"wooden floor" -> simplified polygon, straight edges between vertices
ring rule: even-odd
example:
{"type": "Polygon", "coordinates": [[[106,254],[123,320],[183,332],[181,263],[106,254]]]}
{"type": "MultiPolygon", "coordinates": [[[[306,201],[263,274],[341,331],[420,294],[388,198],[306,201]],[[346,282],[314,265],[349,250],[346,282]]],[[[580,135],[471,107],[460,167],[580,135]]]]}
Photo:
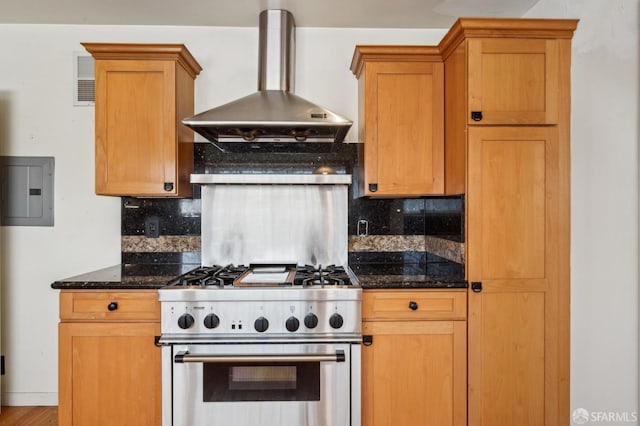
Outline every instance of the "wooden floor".
{"type": "Polygon", "coordinates": [[[17,406],[2,406],[0,413],[0,426],[34,426],[57,425],[57,416],[58,408],[55,406],[31,407],[17,406]]]}

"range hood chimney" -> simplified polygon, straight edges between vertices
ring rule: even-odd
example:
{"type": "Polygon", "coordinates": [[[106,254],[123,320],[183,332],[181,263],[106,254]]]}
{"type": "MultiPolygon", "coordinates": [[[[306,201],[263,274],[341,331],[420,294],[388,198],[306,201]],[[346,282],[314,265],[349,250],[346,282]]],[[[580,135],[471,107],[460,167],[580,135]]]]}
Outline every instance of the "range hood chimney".
{"type": "Polygon", "coordinates": [[[273,152],[304,152],[306,147],[316,146],[310,152],[319,150],[314,142],[341,143],[352,124],[352,121],[293,94],[295,57],[295,27],[292,14],[285,10],[265,10],[260,13],[259,24],[259,58],[258,91],[255,93],[183,120],[182,123],[196,131],[223,151],[242,152],[262,149],[273,152]]]}

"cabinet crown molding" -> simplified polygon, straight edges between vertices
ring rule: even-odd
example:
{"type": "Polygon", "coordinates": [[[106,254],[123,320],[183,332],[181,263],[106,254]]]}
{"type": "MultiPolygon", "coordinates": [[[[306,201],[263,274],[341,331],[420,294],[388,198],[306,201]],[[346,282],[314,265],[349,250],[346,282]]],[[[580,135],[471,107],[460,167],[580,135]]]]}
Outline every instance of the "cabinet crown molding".
{"type": "Polygon", "coordinates": [[[579,21],[575,19],[541,19],[519,18],[458,18],[438,45],[439,51],[443,60],[447,58],[464,39],[473,38],[503,38],[507,37],[516,38],[538,38],[571,39],[579,21]]]}
{"type": "Polygon", "coordinates": [[[364,66],[367,61],[375,61],[379,62],[390,61],[443,61],[464,39],[481,37],[486,38],[509,37],[540,38],[571,39],[579,21],[575,19],[540,19],[518,18],[459,18],[453,25],[437,46],[409,45],[356,45],[350,68],[354,75],[359,78],[364,66]]]}
{"type": "Polygon", "coordinates": [[[391,61],[396,62],[400,61],[411,62],[415,61],[426,62],[441,62],[442,60],[440,53],[437,46],[405,45],[356,45],[351,64],[350,69],[358,79],[367,61],[380,62],[391,61]]]}
{"type": "Polygon", "coordinates": [[[138,60],[142,59],[151,60],[172,60],[177,61],[194,79],[203,69],[186,47],[182,44],[152,44],[130,43],[101,43],[81,42],[85,48],[95,59],[110,60],[138,60]]]}

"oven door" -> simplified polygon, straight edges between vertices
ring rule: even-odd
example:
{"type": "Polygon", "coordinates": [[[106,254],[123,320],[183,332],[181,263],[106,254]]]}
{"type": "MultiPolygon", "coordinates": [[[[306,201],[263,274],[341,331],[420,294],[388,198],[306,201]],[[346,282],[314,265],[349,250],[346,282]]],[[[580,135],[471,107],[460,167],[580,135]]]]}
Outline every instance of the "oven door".
{"type": "Polygon", "coordinates": [[[260,344],[208,344],[174,345],[172,353],[172,425],[208,426],[226,425],[243,426],[268,425],[275,426],[360,426],[360,346],[347,343],[260,344]]]}

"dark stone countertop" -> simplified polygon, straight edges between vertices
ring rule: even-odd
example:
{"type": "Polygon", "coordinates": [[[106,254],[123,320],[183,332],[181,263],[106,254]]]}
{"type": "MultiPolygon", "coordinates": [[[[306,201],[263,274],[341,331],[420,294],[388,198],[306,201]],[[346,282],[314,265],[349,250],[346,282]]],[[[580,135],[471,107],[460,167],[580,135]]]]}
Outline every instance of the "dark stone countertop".
{"type": "Polygon", "coordinates": [[[363,289],[416,289],[420,288],[435,289],[466,289],[468,284],[464,277],[464,271],[462,265],[451,262],[435,264],[430,263],[422,264],[406,264],[388,263],[368,264],[351,264],[350,266],[356,275],[363,289]]]}
{"type": "MultiPolygon", "coordinates": [[[[350,265],[357,277],[363,289],[406,288],[463,289],[468,286],[461,268],[451,265],[434,265],[429,263],[420,265],[406,264],[354,264],[350,265]]],[[[54,289],[96,289],[113,290],[126,289],[130,290],[141,289],[157,289],[163,287],[172,279],[187,272],[201,265],[197,264],[122,264],[105,268],[68,278],[55,281],[50,286],[54,289]]]]}
{"type": "Polygon", "coordinates": [[[361,287],[365,289],[465,289],[469,287],[467,281],[447,281],[435,280],[427,276],[407,275],[367,275],[358,277],[361,287]]]}
{"type": "Polygon", "coordinates": [[[157,289],[163,287],[172,279],[200,265],[190,264],[122,264],[105,268],[68,278],[55,281],[50,285],[54,289],[108,289],[112,290],[127,289],[131,290],[140,289],[157,289]]]}

